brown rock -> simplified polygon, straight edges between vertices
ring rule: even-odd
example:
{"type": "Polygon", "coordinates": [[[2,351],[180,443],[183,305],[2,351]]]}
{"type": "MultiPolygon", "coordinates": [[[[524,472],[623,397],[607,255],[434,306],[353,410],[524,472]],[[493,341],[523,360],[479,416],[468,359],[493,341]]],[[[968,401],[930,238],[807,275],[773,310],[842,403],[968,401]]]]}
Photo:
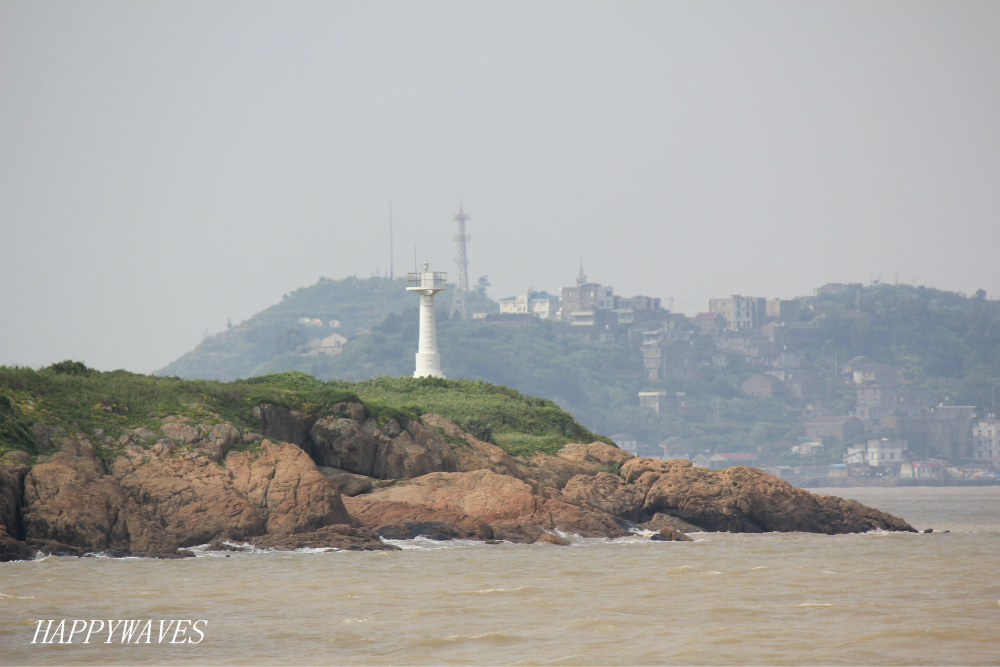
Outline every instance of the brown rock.
{"type": "Polygon", "coordinates": [[[596,441],[588,444],[578,443],[569,443],[557,452],[557,456],[572,461],[590,463],[596,466],[622,465],[634,458],[633,455],[612,445],[600,441],[596,441]]]}
{"type": "Polygon", "coordinates": [[[258,413],[261,423],[261,434],[266,438],[277,441],[286,442],[298,445],[311,454],[312,442],[310,431],[316,422],[315,418],[284,407],[272,404],[262,404],[254,411],[258,413]]]}
{"type": "Polygon", "coordinates": [[[319,466],[318,470],[330,480],[338,491],[343,496],[355,496],[369,491],[373,488],[372,478],[362,475],[353,474],[339,469],[331,467],[319,466]]]}
{"type": "Polygon", "coordinates": [[[710,531],[749,532],[778,531],[798,531],[834,534],[869,531],[875,529],[913,531],[912,527],[901,519],[849,500],[811,494],[759,469],[739,466],[717,471],[694,467],[687,461],[661,461],[637,458],[623,465],[622,472],[627,482],[650,483],[641,512],[648,517],[660,512],[674,516],[710,531]]]}
{"type": "MultiPolygon", "coordinates": [[[[339,402],[332,407],[335,414],[345,415],[346,417],[359,423],[364,421],[366,416],[365,410],[362,404],[355,402],[339,402]]],[[[399,428],[397,423],[396,427],[397,433],[399,428]]]]}
{"type": "Polygon", "coordinates": [[[671,515],[661,513],[656,513],[649,521],[639,525],[644,529],[659,532],[663,527],[668,527],[685,533],[700,532],[705,532],[702,528],[689,523],[671,515]]]}
{"type": "Polygon", "coordinates": [[[31,456],[27,452],[20,450],[13,450],[8,452],[4,455],[10,462],[16,465],[23,465],[30,464],[31,456]]]}
{"type": "Polygon", "coordinates": [[[666,541],[693,541],[692,539],[681,531],[669,526],[662,527],[658,533],[653,535],[651,539],[653,540],[666,541]]]}
{"type": "MultiPolygon", "coordinates": [[[[458,470],[458,462],[455,452],[456,447],[447,442],[439,433],[418,421],[409,421],[406,430],[402,431],[394,439],[382,434],[378,439],[377,453],[372,473],[375,478],[385,479],[415,478],[433,472],[450,472],[458,470]]],[[[366,425],[373,420],[366,420],[366,425]]]]}
{"type": "Polygon", "coordinates": [[[459,438],[465,441],[466,446],[452,446],[457,462],[456,472],[470,472],[474,470],[485,469],[500,474],[508,474],[519,479],[524,479],[525,475],[524,471],[508,453],[496,445],[482,441],[463,431],[454,423],[437,414],[426,414],[421,417],[424,424],[436,429],[440,428],[450,438],[459,438]]]}
{"type": "Polygon", "coordinates": [[[458,526],[483,539],[491,538],[533,542],[544,532],[556,529],[579,534],[586,537],[615,537],[627,534],[610,515],[595,509],[579,507],[558,500],[535,495],[530,485],[511,476],[496,474],[486,469],[465,473],[433,473],[402,483],[395,484],[357,497],[345,499],[345,505],[352,516],[368,527],[417,523],[440,522],[458,526]]]}
{"type": "Polygon", "coordinates": [[[320,529],[314,532],[289,535],[271,535],[254,538],[251,543],[258,548],[279,550],[289,550],[305,548],[325,548],[357,551],[384,550],[400,550],[397,546],[385,543],[369,529],[353,527],[344,525],[332,525],[320,529]]]}
{"type": "Polygon", "coordinates": [[[63,450],[55,454],[46,462],[35,466],[27,475],[24,482],[24,506],[22,519],[24,534],[29,538],[71,545],[91,550],[116,549],[128,550],[129,546],[128,511],[122,511],[127,501],[118,481],[106,475],[102,462],[94,457],[92,447],[88,448],[75,439],[67,438],[63,445],[63,450]]]}
{"type": "Polygon", "coordinates": [[[236,443],[240,442],[241,436],[239,430],[232,425],[223,423],[212,426],[205,437],[202,446],[208,453],[210,457],[217,461],[222,461],[236,443]]]}
{"type": "Polygon", "coordinates": [[[561,457],[544,454],[537,454],[528,458],[522,467],[525,477],[535,481],[538,485],[551,487],[562,490],[570,480],[577,475],[595,475],[598,468],[593,464],[569,460],[561,457]]]}
{"type": "Polygon", "coordinates": [[[168,438],[186,444],[190,444],[201,440],[202,435],[200,430],[193,426],[180,422],[170,422],[162,424],[160,431],[168,438]]]}
{"type": "Polygon", "coordinates": [[[285,534],[311,532],[332,524],[350,524],[351,520],[334,485],[318,471],[314,463],[302,449],[289,443],[275,443],[265,439],[256,458],[245,452],[233,452],[226,460],[227,467],[232,473],[234,486],[257,508],[265,519],[266,534],[285,534]]]}
{"type": "Polygon", "coordinates": [[[311,453],[315,462],[319,465],[341,469],[357,474],[372,476],[379,447],[381,441],[390,441],[379,429],[376,420],[372,419],[360,423],[354,420],[334,416],[321,419],[314,424],[310,432],[313,449],[311,453]]]}
{"type": "Polygon", "coordinates": [[[552,533],[544,532],[533,542],[536,544],[549,544],[559,546],[568,546],[572,543],[570,541],[562,537],[552,533]]]}
{"type": "Polygon", "coordinates": [[[18,539],[21,533],[20,512],[21,500],[23,493],[23,480],[27,471],[26,467],[18,465],[11,465],[0,462],[0,562],[29,559],[34,556],[35,551],[23,542],[18,539]]]}
{"type": "Polygon", "coordinates": [[[636,521],[642,508],[645,494],[637,494],[634,487],[627,486],[622,478],[612,473],[602,472],[593,475],[577,475],[570,479],[562,491],[562,498],[568,502],[579,505],[586,505],[601,510],[619,518],[636,521]]]}

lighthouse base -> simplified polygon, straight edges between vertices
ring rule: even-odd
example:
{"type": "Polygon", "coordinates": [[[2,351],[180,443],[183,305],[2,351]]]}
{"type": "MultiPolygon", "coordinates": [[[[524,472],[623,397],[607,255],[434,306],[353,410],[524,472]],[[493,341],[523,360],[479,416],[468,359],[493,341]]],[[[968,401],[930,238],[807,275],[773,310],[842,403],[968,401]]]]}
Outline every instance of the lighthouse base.
{"type": "Polygon", "coordinates": [[[416,368],[413,377],[417,378],[424,377],[434,377],[443,378],[445,377],[440,368],[440,353],[435,352],[433,353],[416,353],[416,368]]]}

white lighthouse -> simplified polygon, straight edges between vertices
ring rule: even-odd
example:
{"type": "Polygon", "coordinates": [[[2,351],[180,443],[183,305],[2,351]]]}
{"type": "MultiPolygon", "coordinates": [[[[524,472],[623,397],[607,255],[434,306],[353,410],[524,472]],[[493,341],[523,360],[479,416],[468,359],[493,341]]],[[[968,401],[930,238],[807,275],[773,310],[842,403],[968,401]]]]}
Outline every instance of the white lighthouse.
{"type": "Polygon", "coordinates": [[[437,348],[434,297],[436,293],[447,289],[446,284],[447,277],[445,272],[428,272],[429,264],[425,260],[422,272],[408,272],[407,290],[418,293],[420,297],[420,316],[418,349],[414,377],[437,377],[444,378],[441,368],[440,357],[437,348]]]}

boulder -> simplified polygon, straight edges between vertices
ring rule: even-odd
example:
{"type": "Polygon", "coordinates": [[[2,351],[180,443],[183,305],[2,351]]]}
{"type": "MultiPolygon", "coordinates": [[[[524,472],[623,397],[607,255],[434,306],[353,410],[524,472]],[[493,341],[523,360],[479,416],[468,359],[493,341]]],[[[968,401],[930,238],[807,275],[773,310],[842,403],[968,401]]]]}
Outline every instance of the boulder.
{"type": "Polygon", "coordinates": [[[633,458],[633,455],[615,446],[600,441],[596,441],[588,444],[578,443],[569,443],[557,452],[557,456],[572,461],[588,463],[598,466],[622,465],[633,458]]]}
{"type": "Polygon", "coordinates": [[[457,462],[456,472],[466,472],[482,469],[490,470],[498,474],[507,474],[523,480],[525,476],[524,471],[508,453],[496,445],[482,441],[463,431],[454,423],[437,414],[425,414],[421,418],[424,424],[432,428],[441,430],[444,434],[453,441],[459,439],[464,440],[465,445],[451,446],[457,462]]]}
{"type": "Polygon", "coordinates": [[[559,546],[568,546],[572,543],[570,541],[556,534],[545,532],[540,535],[534,542],[536,544],[549,544],[559,546]]]}
{"type": "Polygon", "coordinates": [[[639,525],[640,528],[657,532],[666,527],[685,533],[700,532],[706,532],[701,528],[671,515],[660,513],[656,513],[650,520],[639,525]]]}
{"type": "Polygon", "coordinates": [[[19,539],[21,532],[20,509],[23,492],[23,480],[27,471],[25,466],[8,464],[0,462],[0,562],[29,559],[33,557],[36,551],[19,539]]]}
{"type": "Polygon", "coordinates": [[[382,433],[374,419],[369,419],[362,422],[340,417],[332,416],[316,421],[310,432],[310,437],[313,444],[312,457],[318,465],[337,468],[357,474],[372,476],[381,440],[389,442],[389,437],[382,433]]]}
{"type": "Polygon", "coordinates": [[[372,476],[382,479],[414,478],[433,472],[450,472],[458,470],[458,462],[455,452],[456,447],[448,442],[435,430],[417,421],[409,421],[406,429],[393,438],[383,434],[378,440],[378,447],[372,476]]]}
{"type": "MultiPolygon", "coordinates": [[[[349,419],[359,422],[364,421],[366,416],[365,408],[362,404],[355,402],[339,402],[332,407],[335,414],[342,415],[349,419]]],[[[398,423],[397,425],[397,434],[398,432],[398,423]]]]}
{"type": "Polygon", "coordinates": [[[508,475],[499,475],[487,469],[463,473],[432,473],[404,482],[400,482],[344,501],[349,513],[363,525],[375,529],[386,526],[420,523],[439,522],[456,526],[477,539],[504,539],[520,542],[533,542],[544,532],[556,529],[589,537],[615,537],[628,534],[612,516],[595,509],[575,506],[554,498],[546,498],[535,494],[531,485],[508,475]]]}
{"type": "Polygon", "coordinates": [[[343,496],[355,496],[369,491],[373,488],[372,478],[367,476],[354,474],[332,467],[319,466],[318,470],[330,480],[338,491],[343,496]]]}
{"type": "Polygon", "coordinates": [[[430,522],[407,522],[402,524],[381,526],[374,532],[384,539],[402,540],[411,539],[422,536],[437,541],[446,541],[456,539],[483,539],[476,531],[451,524],[442,522],[434,521],[430,522]]]}
{"type": "Polygon", "coordinates": [[[236,443],[241,441],[241,435],[239,430],[230,424],[223,423],[212,426],[208,431],[202,442],[201,446],[211,458],[217,461],[222,461],[236,443]]]}
{"type": "Polygon", "coordinates": [[[163,435],[172,440],[186,444],[190,444],[200,441],[202,437],[202,433],[198,428],[181,422],[167,422],[162,425],[160,429],[163,435]]]}
{"type": "Polygon", "coordinates": [[[656,541],[693,541],[692,539],[681,531],[669,526],[665,526],[652,536],[651,535],[651,540],[656,541]]]}

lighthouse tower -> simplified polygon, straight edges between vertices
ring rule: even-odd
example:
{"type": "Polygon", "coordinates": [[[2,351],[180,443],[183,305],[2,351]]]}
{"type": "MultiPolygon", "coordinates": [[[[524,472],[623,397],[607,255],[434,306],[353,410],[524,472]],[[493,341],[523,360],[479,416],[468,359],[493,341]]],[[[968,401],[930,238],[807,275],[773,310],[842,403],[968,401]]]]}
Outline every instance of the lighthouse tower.
{"type": "Polygon", "coordinates": [[[407,290],[418,293],[420,297],[420,317],[418,351],[416,355],[416,365],[414,377],[445,377],[441,371],[440,356],[437,350],[436,327],[434,297],[436,293],[447,289],[446,284],[447,276],[445,272],[428,272],[429,264],[425,260],[422,272],[408,272],[407,290]]]}

